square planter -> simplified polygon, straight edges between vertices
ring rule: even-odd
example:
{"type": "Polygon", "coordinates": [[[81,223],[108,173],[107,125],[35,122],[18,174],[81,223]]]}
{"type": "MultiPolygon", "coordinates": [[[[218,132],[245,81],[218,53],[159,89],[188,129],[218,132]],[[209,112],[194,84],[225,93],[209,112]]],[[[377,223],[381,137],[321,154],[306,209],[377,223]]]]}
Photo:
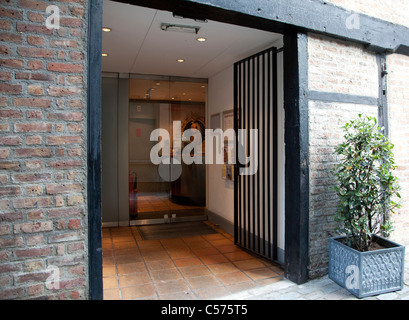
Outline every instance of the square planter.
{"type": "Polygon", "coordinates": [[[362,298],[403,289],[404,271],[405,247],[384,238],[376,236],[376,241],[386,249],[383,249],[365,252],[360,252],[349,247],[340,242],[346,236],[335,237],[330,239],[329,252],[329,278],[346,289],[358,298],[362,298]]]}

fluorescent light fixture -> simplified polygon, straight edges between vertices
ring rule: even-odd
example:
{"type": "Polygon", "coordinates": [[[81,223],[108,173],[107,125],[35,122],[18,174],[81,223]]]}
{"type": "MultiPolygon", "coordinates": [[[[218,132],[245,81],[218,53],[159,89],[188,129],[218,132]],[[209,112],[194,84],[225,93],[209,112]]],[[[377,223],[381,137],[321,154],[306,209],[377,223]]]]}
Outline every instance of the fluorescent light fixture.
{"type": "Polygon", "coordinates": [[[107,32],[111,32],[112,30],[112,29],[107,27],[103,27],[102,30],[102,31],[107,32]]]}
{"type": "Polygon", "coordinates": [[[179,32],[186,33],[197,34],[201,27],[195,26],[180,25],[172,24],[162,23],[161,28],[162,30],[167,31],[179,32]]]}
{"type": "Polygon", "coordinates": [[[183,59],[177,59],[177,62],[182,63],[186,61],[183,59]]]}
{"type": "Polygon", "coordinates": [[[107,53],[102,53],[102,56],[105,57],[109,56],[109,54],[107,53]]]}
{"type": "Polygon", "coordinates": [[[190,17],[185,16],[175,13],[173,13],[173,17],[175,18],[182,19],[191,19],[197,21],[195,22],[207,23],[208,21],[209,20],[205,19],[190,17]]]}
{"type": "Polygon", "coordinates": [[[196,40],[200,42],[205,42],[207,39],[203,37],[198,37],[196,40]]]}

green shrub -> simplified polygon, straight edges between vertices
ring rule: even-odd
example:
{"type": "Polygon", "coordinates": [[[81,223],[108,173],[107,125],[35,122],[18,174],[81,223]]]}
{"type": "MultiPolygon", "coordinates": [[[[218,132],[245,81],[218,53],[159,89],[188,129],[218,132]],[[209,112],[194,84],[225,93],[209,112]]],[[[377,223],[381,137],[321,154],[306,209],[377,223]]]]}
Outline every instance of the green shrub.
{"type": "Polygon", "coordinates": [[[359,251],[370,251],[373,240],[373,235],[380,235],[387,238],[393,230],[390,216],[399,205],[394,199],[400,198],[398,182],[392,171],[396,169],[393,152],[393,146],[382,133],[375,118],[359,116],[358,120],[352,120],[343,127],[345,133],[343,142],[336,147],[336,154],[340,155],[341,161],[335,165],[332,171],[337,180],[338,184],[335,189],[340,201],[335,220],[341,224],[337,230],[346,235],[347,245],[359,251]]]}

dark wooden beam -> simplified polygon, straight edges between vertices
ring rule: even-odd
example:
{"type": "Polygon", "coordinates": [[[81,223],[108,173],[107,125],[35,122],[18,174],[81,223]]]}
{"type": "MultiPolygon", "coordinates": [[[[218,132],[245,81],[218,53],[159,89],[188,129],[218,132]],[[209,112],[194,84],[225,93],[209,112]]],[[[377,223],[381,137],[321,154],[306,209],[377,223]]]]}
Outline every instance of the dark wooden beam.
{"type": "Polygon", "coordinates": [[[100,153],[101,137],[101,83],[102,23],[103,9],[102,0],[93,0],[89,2],[89,19],[88,24],[89,28],[88,43],[88,78],[87,125],[88,129],[87,133],[88,143],[87,155],[88,181],[88,220],[89,288],[89,299],[96,300],[102,300],[103,296],[102,269],[102,258],[101,201],[101,157],[100,153]]]}
{"type": "Polygon", "coordinates": [[[309,162],[308,141],[309,137],[308,128],[308,62],[307,35],[302,33],[292,33],[284,35],[284,97],[285,119],[285,156],[286,160],[285,169],[285,276],[292,281],[299,284],[308,281],[309,223],[309,162]]]}
{"type": "Polygon", "coordinates": [[[320,0],[301,1],[297,0],[234,0],[148,0],[114,0],[114,1],[170,11],[193,18],[208,19],[256,28],[279,33],[285,33],[295,28],[297,31],[318,33],[342,39],[361,43],[367,45],[368,49],[377,52],[388,51],[409,55],[409,28],[359,13],[353,23],[351,18],[352,12],[320,0]]]}

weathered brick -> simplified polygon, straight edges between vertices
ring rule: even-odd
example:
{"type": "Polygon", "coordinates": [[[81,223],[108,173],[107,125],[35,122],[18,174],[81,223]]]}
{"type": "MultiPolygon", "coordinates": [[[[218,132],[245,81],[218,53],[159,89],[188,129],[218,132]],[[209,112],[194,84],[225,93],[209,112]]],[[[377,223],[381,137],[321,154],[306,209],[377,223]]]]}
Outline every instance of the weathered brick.
{"type": "Polygon", "coordinates": [[[47,163],[48,168],[49,167],[62,169],[66,169],[82,167],[84,164],[85,163],[81,160],[67,160],[65,161],[51,161],[47,163]]]}
{"type": "Polygon", "coordinates": [[[0,83],[0,92],[11,94],[20,94],[22,91],[22,85],[18,84],[12,84],[4,83],[0,83]]]}
{"type": "Polygon", "coordinates": [[[13,101],[14,106],[22,106],[40,108],[48,108],[51,106],[52,102],[52,101],[48,99],[36,98],[15,98],[13,101]]]}
{"type": "Polygon", "coordinates": [[[69,73],[75,73],[82,72],[83,70],[83,66],[79,64],[58,63],[57,63],[52,62],[47,64],[47,70],[51,71],[69,73]]]}
{"type": "Polygon", "coordinates": [[[38,232],[51,231],[53,230],[53,226],[52,222],[48,221],[44,222],[40,222],[26,223],[18,224],[14,225],[14,232],[15,234],[24,233],[34,233],[38,232]]]}
{"type": "Polygon", "coordinates": [[[14,254],[19,258],[29,258],[46,256],[50,256],[52,253],[52,247],[43,247],[39,248],[34,248],[22,249],[18,249],[14,250],[14,254]]]}
{"type": "Polygon", "coordinates": [[[28,0],[18,0],[18,6],[21,8],[25,8],[32,9],[40,11],[45,12],[48,4],[40,1],[28,0]]]}
{"type": "Polygon", "coordinates": [[[36,60],[31,60],[27,62],[27,69],[34,70],[38,70],[43,68],[43,64],[42,61],[36,60]]]}
{"type": "Polygon", "coordinates": [[[0,170],[16,170],[20,169],[20,163],[15,161],[9,161],[7,162],[0,162],[0,170]]]}
{"type": "Polygon", "coordinates": [[[8,196],[12,195],[21,194],[21,188],[17,186],[10,186],[4,187],[6,186],[1,186],[0,189],[0,196],[8,195],[8,196]]]}
{"type": "Polygon", "coordinates": [[[78,144],[82,142],[82,137],[80,136],[50,136],[46,137],[46,144],[49,145],[59,145],[74,144],[78,144]]]}
{"type": "Polygon", "coordinates": [[[52,29],[48,29],[45,25],[29,24],[25,23],[17,23],[17,31],[20,32],[25,32],[37,34],[39,33],[47,35],[51,35],[53,32],[53,30],[52,29]]]}
{"type": "Polygon", "coordinates": [[[18,149],[15,149],[15,153],[16,157],[51,157],[52,153],[51,149],[47,148],[22,148],[18,149]]]}
{"type": "Polygon", "coordinates": [[[34,136],[27,136],[26,139],[26,145],[41,145],[42,143],[42,137],[38,135],[34,136]]]}
{"type": "Polygon", "coordinates": [[[1,71],[0,72],[0,80],[7,81],[11,80],[11,72],[1,71]]]}
{"type": "Polygon", "coordinates": [[[35,197],[31,198],[21,198],[13,200],[13,204],[14,208],[18,209],[27,208],[27,209],[37,207],[47,207],[52,206],[53,202],[52,198],[44,197],[35,197]]]}
{"type": "Polygon", "coordinates": [[[11,28],[11,21],[5,20],[0,20],[0,29],[5,30],[10,30],[11,28]]]}
{"type": "Polygon", "coordinates": [[[42,58],[52,58],[55,56],[55,52],[53,50],[41,48],[27,47],[21,47],[17,49],[18,54],[21,56],[25,57],[42,58]]]}
{"type": "Polygon", "coordinates": [[[4,8],[0,8],[0,15],[1,17],[5,17],[13,19],[20,20],[23,18],[23,14],[21,10],[8,9],[4,8]]]}
{"type": "Polygon", "coordinates": [[[73,48],[77,48],[77,42],[73,40],[53,40],[50,42],[50,46],[53,47],[60,47],[73,48]]]}
{"type": "Polygon", "coordinates": [[[0,65],[1,67],[16,68],[20,69],[23,68],[24,64],[24,61],[19,59],[0,59],[0,65]]]}
{"type": "Polygon", "coordinates": [[[0,109],[0,117],[3,118],[22,118],[23,114],[21,111],[6,109],[0,109]]]}
{"type": "Polygon", "coordinates": [[[9,32],[0,32],[0,41],[5,42],[11,42],[18,43],[22,43],[22,36],[23,35],[9,32]]]}
{"type": "Polygon", "coordinates": [[[77,122],[82,121],[83,118],[82,113],[78,112],[66,112],[62,113],[48,113],[47,116],[48,119],[63,120],[68,121],[72,121],[77,122]]]}
{"type": "Polygon", "coordinates": [[[51,86],[47,88],[47,91],[50,96],[68,96],[77,95],[82,93],[82,89],[81,88],[73,87],[61,87],[51,86]]]}
{"type": "Polygon", "coordinates": [[[70,208],[52,209],[47,210],[47,214],[49,218],[60,218],[77,217],[81,215],[82,213],[81,209],[74,207],[70,208]]]}
{"type": "Polygon", "coordinates": [[[50,123],[39,122],[35,123],[31,122],[26,122],[28,123],[15,123],[14,128],[15,132],[51,132],[52,130],[52,124],[50,123]]]}
{"type": "Polygon", "coordinates": [[[15,145],[21,145],[22,141],[22,139],[18,136],[0,136],[0,145],[15,145]]]}
{"type": "MultiPolygon", "coordinates": [[[[10,53],[10,47],[6,45],[0,45],[0,54],[5,55],[9,55],[10,53]]],[[[0,65],[4,65],[3,66],[7,64],[8,63],[5,63],[0,60],[0,65]]]]}
{"type": "Polygon", "coordinates": [[[16,72],[15,77],[17,79],[31,80],[38,81],[54,81],[54,76],[53,74],[37,73],[20,72],[16,72]]]}
{"type": "Polygon", "coordinates": [[[10,148],[0,148],[0,159],[5,159],[9,157],[10,152],[10,148]]]}
{"type": "Polygon", "coordinates": [[[68,193],[73,192],[77,192],[81,191],[81,186],[77,184],[57,184],[53,185],[47,185],[46,188],[46,193],[51,195],[56,194],[68,193]]]}

